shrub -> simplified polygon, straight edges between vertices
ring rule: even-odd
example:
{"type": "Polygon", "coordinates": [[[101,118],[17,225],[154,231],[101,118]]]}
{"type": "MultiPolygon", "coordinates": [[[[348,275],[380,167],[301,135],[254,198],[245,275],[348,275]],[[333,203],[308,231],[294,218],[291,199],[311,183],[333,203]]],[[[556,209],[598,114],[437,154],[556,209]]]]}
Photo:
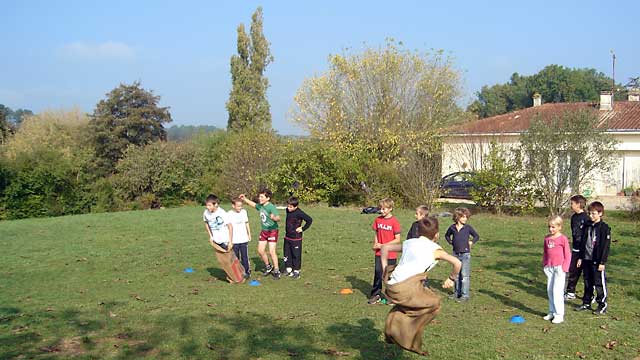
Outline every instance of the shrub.
{"type": "Polygon", "coordinates": [[[88,167],[92,154],[90,145],[86,141],[88,120],[83,113],[76,111],[47,111],[25,119],[18,131],[2,148],[1,158],[3,170],[1,188],[2,210],[4,218],[16,218],[53,216],[86,212],[89,207],[83,173],[88,167]]]}
{"type": "Polygon", "coordinates": [[[136,201],[140,207],[145,209],[160,206],[172,206],[179,205],[186,200],[202,199],[206,190],[201,182],[205,170],[205,161],[202,151],[192,144],[180,144],[161,141],[144,146],[131,146],[125,151],[124,158],[116,164],[116,173],[112,179],[115,194],[124,202],[136,201]]]}
{"type": "Polygon", "coordinates": [[[300,140],[289,140],[274,160],[272,169],[260,179],[271,188],[278,199],[284,199],[294,194],[303,202],[327,202],[331,204],[338,204],[351,203],[359,200],[364,195],[360,188],[360,183],[365,179],[361,164],[358,163],[358,157],[353,154],[332,146],[325,142],[311,139],[302,139],[300,140]]]}
{"type": "Polygon", "coordinates": [[[519,213],[533,210],[535,200],[533,191],[522,174],[522,167],[521,162],[517,156],[508,158],[503,150],[493,143],[487,156],[485,159],[483,168],[475,173],[471,180],[475,184],[475,188],[471,190],[472,199],[480,206],[498,214],[503,213],[507,207],[514,213],[519,213]]]}

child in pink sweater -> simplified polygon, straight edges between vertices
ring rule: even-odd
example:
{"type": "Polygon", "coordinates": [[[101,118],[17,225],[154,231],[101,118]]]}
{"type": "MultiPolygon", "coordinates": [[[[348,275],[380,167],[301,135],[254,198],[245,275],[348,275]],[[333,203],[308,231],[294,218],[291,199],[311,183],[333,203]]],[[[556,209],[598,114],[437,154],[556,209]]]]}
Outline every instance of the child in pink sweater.
{"type": "Polygon", "coordinates": [[[571,248],[567,237],[561,233],[563,221],[560,216],[554,216],[549,219],[548,225],[549,227],[549,233],[544,239],[543,266],[544,273],[547,277],[547,290],[549,302],[549,311],[547,315],[542,318],[545,320],[552,320],[552,323],[557,324],[564,322],[564,299],[563,292],[566,274],[568,272],[571,260],[571,248]]]}

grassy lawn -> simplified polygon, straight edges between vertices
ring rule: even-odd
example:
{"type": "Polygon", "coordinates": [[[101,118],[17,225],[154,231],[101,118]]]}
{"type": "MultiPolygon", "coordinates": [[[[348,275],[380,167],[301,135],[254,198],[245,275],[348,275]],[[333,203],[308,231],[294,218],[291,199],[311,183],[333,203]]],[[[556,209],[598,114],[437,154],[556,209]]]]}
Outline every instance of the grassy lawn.
{"type": "MultiPolygon", "coordinates": [[[[422,358],[384,343],[382,332],[389,305],[366,305],[373,275],[373,256],[370,245],[373,234],[369,227],[375,215],[361,215],[356,208],[303,207],[316,221],[305,237],[301,280],[263,278],[255,273],[262,286],[228,285],[216,264],[201,221],[202,207],[89,215],[0,222],[0,359],[87,358],[135,359],[139,358],[276,359],[413,359],[422,358]],[[353,295],[341,295],[337,292],[346,287],[354,289],[353,295]],[[187,266],[196,270],[192,273],[182,272],[187,266]]],[[[444,299],[440,315],[425,329],[424,343],[432,358],[493,359],[632,359],[640,356],[640,228],[614,214],[604,218],[613,228],[613,243],[607,268],[610,297],[609,316],[601,317],[571,311],[575,302],[568,305],[565,324],[555,325],[540,319],[547,311],[546,279],[541,269],[542,239],[547,230],[544,217],[502,217],[480,214],[469,220],[482,236],[472,256],[472,302],[461,304],[446,299],[447,291],[440,292],[444,299]],[[526,318],[525,324],[509,324],[509,317],[518,314],[526,318]]],[[[438,289],[451,268],[445,263],[437,266],[430,277],[438,289]]],[[[405,233],[412,221],[412,211],[396,211],[405,233]]],[[[249,210],[253,234],[259,233],[257,212],[249,210]]],[[[253,268],[261,268],[255,251],[257,242],[250,243],[253,268]]],[[[451,218],[442,218],[440,228],[443,236],[451,218]]],[[[442,240],[443,247],[450,252],[450,247],[442,240]]]]}

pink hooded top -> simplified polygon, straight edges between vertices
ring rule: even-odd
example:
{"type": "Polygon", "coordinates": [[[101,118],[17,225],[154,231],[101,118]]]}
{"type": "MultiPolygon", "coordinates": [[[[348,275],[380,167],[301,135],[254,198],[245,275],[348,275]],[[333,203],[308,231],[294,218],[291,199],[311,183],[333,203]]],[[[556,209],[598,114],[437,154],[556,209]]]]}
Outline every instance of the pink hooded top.
{"type": "Polygon", "coordinates": [[[552,267],[561,265],[564,272],[568,272],[571,259],[571,248],[567,237],[561,234],[561,235],[555,238],[550,236],[545,237],[544,242],[543,265],[545,267],[552,267]]]}

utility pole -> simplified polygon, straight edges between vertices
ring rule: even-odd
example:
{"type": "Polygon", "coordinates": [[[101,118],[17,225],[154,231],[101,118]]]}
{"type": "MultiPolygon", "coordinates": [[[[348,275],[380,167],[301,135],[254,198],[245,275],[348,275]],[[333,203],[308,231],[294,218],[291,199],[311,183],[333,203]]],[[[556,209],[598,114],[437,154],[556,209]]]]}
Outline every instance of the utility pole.
{"type": "Polygon", "coordinates": [[[613,49],[611,49],[610,52],[612,55],[612,94],[612,98],[613,98],[615,90],[615,66],[616,56],[613,49]]]}

